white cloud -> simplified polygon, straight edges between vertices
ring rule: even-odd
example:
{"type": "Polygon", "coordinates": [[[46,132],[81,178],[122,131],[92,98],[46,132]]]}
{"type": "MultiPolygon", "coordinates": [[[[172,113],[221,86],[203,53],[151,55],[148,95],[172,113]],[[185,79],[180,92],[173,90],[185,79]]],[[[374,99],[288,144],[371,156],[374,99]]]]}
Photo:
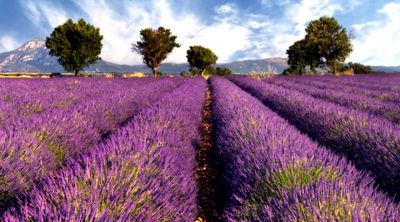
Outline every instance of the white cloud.
{"type": "Polygon", "coordinates": [[[375,22],[371,21],[369,22],[368,22],[360,24],[356,24],[352,25],[352,30],[354,30],[356,32],[361,32],[367,28],[374,27],[372,26],[376,26],[379,25],[375,22]]]}
{"type": "Polygon", "coordinates": [[[29,19],[37,26],[41,25],[40,24],[41,18],[41,13],[34,1],[28,1],[24,4],[22,4],[27,10],[29,19]]]}
{"type": "MultiPolygon", "coordinates": [[[[344,11],[342,5],[332,0],[303,0],[296,3],[290,0],[286,0],[279,5],[283,8],[283,13],[281,17],[277,18],[270,18],[265,15],[251,15],[248,20],[248,26],[254,30],[254,34],[252,35],[251,48],[246,54],[245,59],[251,59],[271,57],[286,57],[286,51],[288,47],[305,36],[305,29],[308,23],[312,20],[317,19],[322,16],[332,16],[339,11],[344,11]]],[[[268,6],[273,3],[269,1],[262,2],[268,6]]]]}
{"type": "MultiPolygon", "coordinates": [[[[171,29],[181,47],[174,50],[165,62],[186,62],[186,52],[190,45],[201,45],[211,48],[219,57],[219,62],[228,62],[234,59],[251,59],[284,56],[287,48],[296,41],[304,37],[305,33],[304,29],[309,22],[322,16],[333,16],[339,13],[346,13],[356,9],[361,4],[361,0],[303,0],[299,1],[291,0],[286,0],[273,3],[271,0],[259,0],[265,7],[270,6],[278,7],[281,12],[281,17],[270,17],[268,12],[253,13],[243,12],[235,3],[227,3],[215,6],[208,19],[204,20],[200,19],[192,9],[178,11],[170,1],[166,0],[131,1],[127,0],[118,1],[119,10],[115,6],[115,2],[104,0],[72,0],[79,9],[78,12],[67,11],[54,3],[43,3],[42,1],[26,0],[24,3],[27,15],[39,29],[46,29],[46,34],[50,34],[49,28],[43,28],[45,23],[52,28],[66,21],[67,15],[76,20],[80,12],[85,13],[80,16],[100,29],[104,37],[103,42],[102,58],[109,61],[122,64],[142,64],[142,57],[132,51],[131,44],[139,40],[139,33],[142,28],[163,26],[171,29]]],[[[378,58],[384,58],[389,63],[400,57],[395,45],[388,47],[389,42],[400,42],[398,21],[400,21],[398,4],[393,3],[387,5],[378,12],[384,16],[384,20],[371,21],[363,24],[357,24],[352,27],[356,31],[357,38],[353,41],[355,50],[352,55],[353,61],[365,62],[374,61],[383,62],[378,58]],[[371,56],[371,52],[377,55],[371,56]],[[365,34],[359,36],[360,32],[365,34]]]]}
{"type": "Polygon", "coordinates": [[[169,59],[171,61],[179,61],[179,58],[184,58],[181,62],[186,62],[186,50],[192,45],[201,45],[209,48],[219,57],[218,62],[226,62],[230,61],[231,56],[236,52],[242,50],[246,50],[249,46],[249,39],[250,31],[245,27],[235,26],[229,23],[221,23],[211,26],[205,27],[198,32],[193,38],[188,39],[184,42],[179,50],[177,50],[175,54],[173,53],[169,59]]]}
{"type": "Polygon", "coordinates": [[[247,19],[246,22],[250,27],[257,29],[268,29],[271,25],[275,24],[274,23],[271,18],[266,15],[260,14],[250,14],[247,19]]]}
{"type": "Polygon", "coordinates": [[[4,52],[9,51],[16,49],[19,45],[19,43],[13,37],[9,36],[5,35],[7,36],[4,36],[0,37],[0,52],[4,52]]]}
{"type": "Polygon", "coordinates": [[[64,23],[68,19],[66,11],[60,10],[56,7],[41,2],[42,7],[41,5],[42,14],[47,15],[45,16],[47,23],[51,26],[49,27],[54,27],[64,23]]]}
{"type": "Polygon", "coordinates": [[[22,2],[23,7],[25,7],[25,11],[28,17],[35,25],[38,28],[43,32],[47,31],[47,27],[54,27],[63,23],[67,20],[67,14],[66,12],[50,2],[42,1],[27,0],[22,2]]]}
{"type": "Polygon", "coordinates": [[[223,15],[235,13],[237,12],[236,5],[232,3],[227,3],[216,7],[215,10],[218,14],[223,15]]]}
{"type": "MultiPolygon", "coordinates": [[[[141,29],[149,27],[156,28],[160,25],[170,29],[173,34],[178,36],[177,41],[182,46],[174,50],[169,56],[166,62],[186,62],[186,52],[190,45],[203,45],[212,49],[219,57],[219,62],[227,62],[232,55],[237,51],[246,49],[248,38],[250,31],[246,27],[232,24],[237,9],[235,4],[227,4],[216,7],[217,15],[213,24],[207,24],[199,19],[194,14],[184,13],[177,14],[167,0],[156,0],[139,2],[137,1],[126,1],[120,2],[128,13],[123,13],[112,7],[114,3],[110,1],[100,0],[72,0],[85,14],[84,18],[93,25],[100,28],[103,39],[103,47],[101,57],[106,60],[117,63],[126,64],[142,64],[142,57],[132,51],[132,44],[139,40],[139,34],[141,29]]],[[[53,28],[66,20],[67,12],[54,5],[31,0],[27,4],[26,8],[29,17],[33,19],[33,23],[37,26],[43,26],[44,21],[53,28]]]]}
{"type": "Polygon", "coordinates": [[[377,12],[382,15],[381,18],[361,24],[356,24],[352,27],[355,31],[355,38],[353,41],[354,50],[349,60],[350,61],[358,62],[370,65],[400,65],[400,28],[399,24],[400,18],[400,3],[391,2],[383,6],[383,8],[378,10],[377,12]]]}
{"type": "Polygon", "coordinates": [[[287,10],[286,17],[290,18],[291,22],[295,24],[295,32],[300,35],[306,35],[304,30],[307,24],[312,20],[317,19],[322,16],[333,16],[335,12],[344,10],[339,3],[335,3],[331,0],[304,0],[299,3],[293,5],[287,10]]]}
{"type": "Polygon", "coordinates": [[[131,12],[130,16],[126,17],[116,11],[112,10],[111,6],[104,1],[88,0],[80,1],[74,0],[76,4],[80,6],[81,10],[85,13],[89,23],[93,24],[95,26],[100,28],[100,31],[103,36],[103,47],[101,55],[102,58],[111,62],[126,64],[138,64],[142,61],[140,57],[136,55],[134,55],[131,49],[131,45],[139,34],[140,28],[149,27],[152,25],[150,20],[151,16],[145,12],[143,6],[138,4],[134,5],[130,4],[126,5],[127,9],[131,12]]]}
{"type": "Polygon", "coordinates": [[[271,0],[259,0],[262,6],[263,6],[267,8],[273,7],[274,5],[275,4],[279,6],[285,6],[291,4],[292,4],[291,0],[281,0],[277,1],[271,0]]]}

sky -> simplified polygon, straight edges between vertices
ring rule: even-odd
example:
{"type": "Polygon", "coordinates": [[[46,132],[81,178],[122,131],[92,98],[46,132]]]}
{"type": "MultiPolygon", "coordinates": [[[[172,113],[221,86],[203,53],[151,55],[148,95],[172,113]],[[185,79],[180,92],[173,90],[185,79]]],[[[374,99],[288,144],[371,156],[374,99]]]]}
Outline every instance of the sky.
{"type": "Polygon", "coordinates": [[[33,39],[46,39],[56,26],[63,24],[69,17],[76,21],[81,17],[93,25],[100,28],[103,39],[102,59],[115,63],[132,65],[142,63],[142,57],[131,50],[132,43],[136,43],[140,38],[139,33],[141,29],[150,27],[155,29],[161,26],[171,29],[172,33],[177,36],[177,42],[181,44],[180,48],[174,49],[165,62],[181,63],[186,61],[186,52],[190,45],[200,45],[210,48],[219,58],[218,63],[224,63],[239,60],[258,59],[274,57],[286,57],[286,49],[296,41],[302,39],[305,35],[305,28],[309,22],[323,16],[332,16],[352,34],[353,51],[346,61],[362,63],[368,65],[385,65],[389,66],[400,65],[400,0],[252,0],[237,0],[231,1],[213,0],[53,0],[0,0],[0,52],[10,51],[33,39]]]}

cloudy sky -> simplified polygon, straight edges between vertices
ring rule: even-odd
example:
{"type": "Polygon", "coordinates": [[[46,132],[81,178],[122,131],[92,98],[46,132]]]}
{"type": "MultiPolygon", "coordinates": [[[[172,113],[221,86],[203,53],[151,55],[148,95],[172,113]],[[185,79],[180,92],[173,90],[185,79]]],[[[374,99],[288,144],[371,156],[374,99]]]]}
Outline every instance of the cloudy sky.
{"type": "Polygon", "coordinates": [[[103,42],[102,58],[109,61],[122,64],[141,64],[141,56],[132,52],[131,44],[139,40],[139,32],[142,28],[163,26],[171,29],[172,33],[178,36],[177,40],[182,46],[174,51],[168,58],[168,62],[185,62],[186,51],[190,45],[201,45],[211,48],[219,57],[219,62],[228,62],[236,60],[255,59],[274,57],[285,57],[285,51],[294,42],[304,37],[305,33],[304,29],[308,22],[321,16],[333,16],[352,33],[354,50],[347,61],[359,62],[370,65],[400,65],[400,0],[295,0],[238,0],[232,1],[212,0],[69,0],[0,0],[0,52],[9,51],[32,39],[37,38],[43,39],[50,34],[53,28],[63,23],[69,18],[76,20],[82,18],[100,28],[104,37],[103,42]]]}

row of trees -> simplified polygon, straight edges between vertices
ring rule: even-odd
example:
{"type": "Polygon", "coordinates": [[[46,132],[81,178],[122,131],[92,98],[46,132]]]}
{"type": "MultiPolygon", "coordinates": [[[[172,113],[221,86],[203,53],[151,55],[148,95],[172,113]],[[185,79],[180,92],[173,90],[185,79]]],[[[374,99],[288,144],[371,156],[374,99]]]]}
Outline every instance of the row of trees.
{"type": "MultiPolygon", "coordinates": [[[[302,75],[306,72],[316,73],[316,68],[328,69],[334,74],[347,70],[351,70],[356,73],[365,73],[371,71],[370,67],[362,65],[358,63],[349,63],[346,67],[343,63],[352,50],[351,40],[351,34],[332,17],[321,17],[320,19],[311,21],[305,30],[306,34],[304,38],[294,43],[287,51],[289,68],[285,69],[283,74],[298,74],[302,75]]],[[[83,19],[79,19],[75,24],[70,18],[67,22],[55,28],[51,35],[46,40],[46,47],[50,49],[49,53],[53,56],[57,56],[59,63],[63,66],[66,71],[74,71],[77,76],[79,71],[99,60],[102,47],[102,36],[99,29],[87,23],[83,19]]],[[[176,42],[177,36],[173,35],[170,30],[160,26],[158,29],[147,28],[140,31],[140,40],[132,45],[133,51],[141,55],[145,64],[152,69],[153,75],[157,76],[160,63],[165,60],[168,56],[175,48],[182,46],[176,42]]],[[[200,75],[212,72],[224,75],[232,73],[226,68],[218,67],[215,69],[211,66],[215,64],[218,58],[210,49],[199,45],[189,47],[186,57],[189,64],[191,72],[200,75]]]]}
{"type": "MultiPolygon", "coordinates": [[[[55,28],[49,37],[46,38],[46,47],[50,49],[49,54],[58,57],[59,63],[63,66],[66,71],[73,71],[76,77],[82,69],[90,65],[95,63],[102,58],[99,57],[102,47],[102,42],[103,37],[100,33],[99,29],[87,23],[81,18],[75,23],[70,19],[63,24],[55,28]]],[[[170,30],[160,26],[158,29],[147,28],[140,31],[140,40],[132,45],[132,50],[141,55],[145,64],[152,69],[154,76],[157,76],[159,64],[167,58],[174,48],[178,48],[181,46],[176,41],[177,36],[173,35],[170,30]]],[[[229,74],[232,72],[226,68],[217,67],[216,70],[210,66],[215,64],[218,58],[211,49],[198,45],[191,46],[187,52],[187,60],[190,66],[191,71],[203,76],[206,70],[222,74],[229,74]]]]}
{"type": "Polygon", "coordinates": [[[284,74],[299,74],[301,75],[305,73],[307,68],[311,72],[316,72],[315,70],[319,67],[324,69],[328,68],[335,75],[343,67],[343,63],[348,56],[352,51],[352,46],[350,41],[351,37],[351,34],[347,32],[346,28],[342,27],[334,17],[322,17],[317,20],[314,20],[310,22],[306,29],[306,35],[303,39],[296,42],[287,50],[289,68],[284,71],[284,74]]]}
{"type": "Polygon", "coordinates": [[[344,66],[344,69],[350,69],[352,70],[354,74],[364,74],[373,72],[372,68],[369,66],[364,65],[359,63],[355,63],[349,62],[348,65],[344,66]]]}
{"type": "MultiPolygon", "coordinates": [[[[212,66],[209,66],[204,70],[202,75],[208,76],[211,75],[217,75],[221,76],[230,75],[232,74],[232,72],[229,68],[225,67],[217,66],[216,67],[212,66]]],[[[188,76],[192,75],[193,76],[201,74],[201,72],[196,68],[190,68],[190,72],[183,71],[179,74],[182,76],[188,76]]]]}

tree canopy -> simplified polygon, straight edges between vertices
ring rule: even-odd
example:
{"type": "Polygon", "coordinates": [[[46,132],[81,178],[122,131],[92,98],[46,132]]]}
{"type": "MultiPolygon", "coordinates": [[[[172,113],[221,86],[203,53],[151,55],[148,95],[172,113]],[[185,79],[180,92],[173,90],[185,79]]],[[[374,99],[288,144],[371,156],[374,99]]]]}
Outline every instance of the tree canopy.
{"type": "Polygon", "coordinates": [[[294,43],[287,51],[288,57],[289,57],[288,64],[290,67],[284,71],[299,74],[303,74],[307,66],[312,70],[319,66],[323,68],[329,68],[333,74],[337,73],[340,67],[339,64],[343,63],[352,50],[352,46],[350,40],[350,35],[345,28],[340,25],[334,17],[322,17],[317,20],[314,20],[310,22],[306,29],[306,34],[305,38],[294,43]]]}
{"type": "Polygon", "coordinates": [[[197,68],[196,69],[198,70],[198,74],[199,74],[203,75],[206,68],[216,63],[218,57],[213,53],[211,49],[202,46],[196,45],[198,46],[190,46],[189,50],[187,50],[187,56],[186,56],[191,69],[197,68]]]}
{"type": "Polygon", "coordinates": [[[345,28],[340,25],[335,18],[331,17],[321,17],[320,19],[312,21],[310,23],[306,29],[306,35],[305,40],[311,45],[322,60],[331,70],[335,74],[337,73],[338,63],[345,61],[346,57],[350,54],[352,50],[352,46],[350,40],[350,36],[347,32],[345,28]]]}
{"type": "Polygon", "coordinates": [[[226,67],[221,67],[219,66],[215,68],[215,73],[213,74],[218,75],[224,76],[225,75],[230,75],[232,74],[232,70],[226,67]]]}
{"type": "MultiPolygon", "coordinates": [[[[221,76],[230,75],[232,74],[232,72],[229,68],[225,67],[218,66],[214,68],[213,66],[207,66],[209,67],[205,68],[204,75],[217,75],[221,76]]],[[[198,70],[197,69],[193,69],[192,71],[192,75],[194,75],[198,74],[198,70]]]]}
{"type": "Polygon", "coordinates": [[[283,74],[294,74],[303,75],[306,71],[307,66],[311,72],[316,72],[315,70],[318,65],[321,64],[320,58],[318,54],[311,44],[304,39],[297,41],[292,45],[289,48],[286,52],[288,56],[288,62],[289,68],[285,69],[283,74]]]}
{"type": "Polygon", "coordinates": [[[355,63],[349,62],[347,67],[352,69],[355,75],[356,74],[362,74],[371,73],[373,71],[371,67],[369,66],[364,65],[359,63],[355,63]]]}
{"type": "Polygon", "coordinates": [[[50,55],[58,57],[58,62],[63,66],[66,71],[74,71],[75,76],[86,67],[97,62],[97,60],[102,59],[99,57],[103,45],[101,42],[103,38],[99,29],[87,23],[83,19],[79,19],[75,24],[70,18],[65,23],[55,28],[49,37],[46,38],[46,46],[49,50],[50,55]]]}
{"type": "Polygon", "coordinates": [[[132,44],[133,50],[142,55],[143,61],[146,65],[152,69],[154,76],[157,76],[158,71],[158,67],[161,62],[166,59],[168,55],[172,52],[175,47],[180,47],[180,44],[176,43],[177,36],[172,35],[170,29],[166,29],[163,27],[159,27],[156,31],[151,28],[147,28],[140,31],[140,40],[136,44],[132,44]]]}

